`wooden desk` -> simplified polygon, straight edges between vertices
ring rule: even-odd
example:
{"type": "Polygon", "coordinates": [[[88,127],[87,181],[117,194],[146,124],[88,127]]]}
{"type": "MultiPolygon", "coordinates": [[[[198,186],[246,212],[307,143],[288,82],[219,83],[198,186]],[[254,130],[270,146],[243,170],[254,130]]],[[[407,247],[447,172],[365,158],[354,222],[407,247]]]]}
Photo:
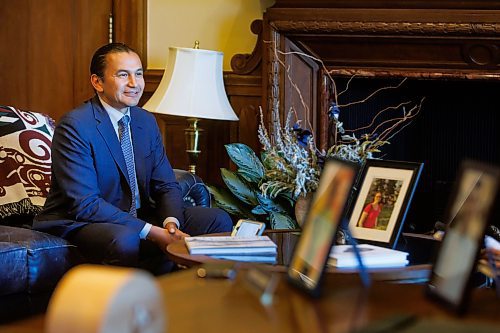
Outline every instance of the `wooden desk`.
{"type": "MultiPolygon", "coordinates": [[[[389,281],[411,283],[422,283],[426,281],[430,273],[431,264],[420,264],[396,268],[374,268],[368,269],[373,279],[380,281],[389,281]]],[[[277,265],[272,266],[273,270],[279,272],[285,272],[291,260],[292,254],[301,232],[297,230],[272,230],[265,233],[276,243],[278,248],[277,265]]],[[[203,255],[190,255],[184,241],[177,241],[167,246],[167,254],[172,261],[186,267],[193,267],[202,264],[212,262],[218,262],[222,261],[211,257],[203,255]]],[[[332,267],[328,267],[326,272],[333,273],[345,273],[349,274],[358,272],[356,269],[340,269],[332,267]]],[[[229,235],[227,233],[218,235],[229,235]]]]}
{"type": "MultiPolygon", "coordinates": [[[[315,300],[310,298],[290,286],[284,279],[284,275],[280,273],[280,279],[273,304],[267,307],[261,305],[256,295],[245,281],[245,270],[239,271],[236,280],[197,278],[195,270],[189,269],[170,274],[158,279],[166,306],[167,325],[166,333],[184,333],[197,332],[212,333],[229,332],[250,333],[261,332],[349,332],[391,317],[397,314],[412,314],[423,320],[452,321],[452,324],[462,328],[469,324],[475,329],[470,332],[476,332],[481,325],[495,325],[500,328],[500,302],[492,289],[473,290],[470,309],[465,317],[458,318],[426,299],[423,293],[423,286],[411,284],[393,284],[376,281],[369,290],[363,289],[356,274],[329,274],[325,277],[322,298],[315,300]]],[[[0,325],[0,333],[28,333],[43,332],[44,316],[38,316],[6,325],[0,325]]]]}
{"type": "Polygon", "coordinates": [[[357,275],[345,274],[328,274],[325,280],[323,297],[318,300],[313,300],[293,288],[282,278],[278,286],[275,301],[271,306],[265,307],[259,303],[258,299],[245,282],[243,273],[239,272],[236,281],[197,278],[193,270],[185,270],[158,280],[163,289],[168,312],[168,333],[185,332],[195,332],[213,333],[228,332],[349,332],[394,315],[404,313],[416,315],[423,319],[452,320],[459,325],[471,324],[476,325],[487,324],[500,326],[500,300],[495,298],[494,290],[475,290],[471,302],[470,312],[463,319],[457,319],[452,315],[426,299],[423,294],[423,286],[380,283],[376,283],[368,290],[363,289],[357,275]]]}

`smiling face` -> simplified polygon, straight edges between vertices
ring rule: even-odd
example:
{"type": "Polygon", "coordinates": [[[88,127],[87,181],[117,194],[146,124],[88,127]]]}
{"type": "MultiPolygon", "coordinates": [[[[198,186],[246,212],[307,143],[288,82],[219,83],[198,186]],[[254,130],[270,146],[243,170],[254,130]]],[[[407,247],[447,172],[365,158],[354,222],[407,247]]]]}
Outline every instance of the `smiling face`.
{"type": "Polygon", "coordinates": [[[138,55],[133,52],[113,52],[106,55],[105,67],[102,78],[95,74],[91,74],[91,82],[94,88],[102,100],[114,108],[121,111],[127,107],[137,105],[142,95],[145,84],[144,81],[142,64],[138,55]]]}
{"type": "Polygon", "coordinates": [[[382,198],[382,194],[379,192],[377,192],[374,197],[374,203],[380,203],[380,202],[382,198]]]}

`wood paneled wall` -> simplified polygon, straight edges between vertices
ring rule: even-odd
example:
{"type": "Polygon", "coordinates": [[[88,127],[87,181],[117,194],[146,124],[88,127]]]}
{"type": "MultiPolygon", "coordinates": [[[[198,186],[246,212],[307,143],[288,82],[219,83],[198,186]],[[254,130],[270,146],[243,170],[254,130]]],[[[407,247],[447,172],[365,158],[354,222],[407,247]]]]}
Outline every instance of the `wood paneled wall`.
{"type": "Polygon", "coordinates": [[[96,49],[109,41],[109,17],[113,12],[114,20],[114,40],[127,43],[134,48],[146,59],[146,10],[147,0],[46,0],[42,1],[32,0],[0,0],[0,20],[2,27],[0,31],[0,40],[3,50],[0,56],[0,104],[11,105],[19,108],[47,113],[57,121],[62,115],[94,95],[89,78],[89,67],[91,58],[96,49]]]}
{"type": "Polygon", "coordinates": [[[0,103],[26,109],[47,113],[57,120],[61,115],[86,99],[93,95],[88,72],[91,55],[97,47],[108,41],[108,20],[111,9],[111,0],[107,1],[94,0],[90,1],[81,0],[77,1],[55,0],[42,1],[24,0],[13,1],[1,0],[0,20],[2,27],[0,34],[3,51],[0,57],[0,103]]]}

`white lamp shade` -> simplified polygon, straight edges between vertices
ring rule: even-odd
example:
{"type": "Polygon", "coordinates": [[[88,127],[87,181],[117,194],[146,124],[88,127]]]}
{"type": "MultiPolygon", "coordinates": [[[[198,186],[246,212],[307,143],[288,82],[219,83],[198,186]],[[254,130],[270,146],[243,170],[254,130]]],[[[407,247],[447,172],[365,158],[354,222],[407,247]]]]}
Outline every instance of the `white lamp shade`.
{"type": "Polygon", "coordinates": [[[170,47],[168,63],[163,77],[157,89],[151,98],[143,107],[152,112],[171,115],[198,118],[226,120],[238,120],[227,98],[223,81],[222,61],[223,57],[222,52],[208,50],[185,48],[170,47]]]}

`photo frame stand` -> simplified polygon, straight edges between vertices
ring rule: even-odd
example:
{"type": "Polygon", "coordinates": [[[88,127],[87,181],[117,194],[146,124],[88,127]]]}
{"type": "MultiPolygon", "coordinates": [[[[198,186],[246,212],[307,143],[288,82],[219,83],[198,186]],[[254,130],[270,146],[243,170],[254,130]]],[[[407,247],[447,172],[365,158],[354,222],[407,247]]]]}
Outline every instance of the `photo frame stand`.
{"type": "Polygon", "coordinates": [[[257,297],[259,301],[263,306],[267,307],[273,304],[274,296],[279,280],[280,280],[279,275],[274,272],[265,271],[256,267],[252,267],[246,271],[244,277],[245,285],[249,291],[257,297]]]}
{"type": "Polygon", "coordinates": [[[346,238],[349,244],[353,246],[354,253],[357,259],[358,263],[359,275],[363,285],[366,288],[370,287],[371,283],[371,279],[369,274],[366,268],[363,263],[360,252],[357,246],[358,244],[351,232],[348,225],[350,221],[344,217],[340,226],[346,234],[346,238]]]}

